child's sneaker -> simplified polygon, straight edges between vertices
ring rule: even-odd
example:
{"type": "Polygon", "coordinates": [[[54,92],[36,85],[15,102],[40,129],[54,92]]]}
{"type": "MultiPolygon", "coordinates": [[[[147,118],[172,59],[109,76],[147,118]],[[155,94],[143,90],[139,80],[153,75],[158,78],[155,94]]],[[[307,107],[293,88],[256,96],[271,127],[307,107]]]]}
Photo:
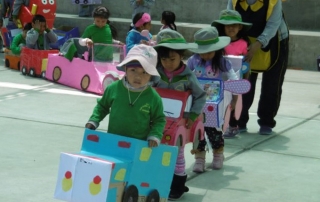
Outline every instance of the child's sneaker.
{"type": "Polygon", "coordinates": [[[218,170],[222,168],[223,167],[224,157],[223,153],[217,153],[215,154],[214,155],[214,156],[212,164],[212,168],[216,170],[218,170]]]}
{"type": "Polygon", "coordinates": [[[203,173],[205,169],[205,159],[201,158],[196,158],[196,160],[193,168],[193,172],[199,173],[203,173]]]}
{"type": "Polygon", "coordinates": [[[223,135],[224,138],[234,138],[238,133],[239,135],[239,131],[237,127],[233,127],[229,126],[223,135]]]}
{"type": "Polygon", "coordinates": [[[243,133],[248,131],[247,127],[245,126],[243,127],[239,127],[238,129],[239,133],[243,133]]]}

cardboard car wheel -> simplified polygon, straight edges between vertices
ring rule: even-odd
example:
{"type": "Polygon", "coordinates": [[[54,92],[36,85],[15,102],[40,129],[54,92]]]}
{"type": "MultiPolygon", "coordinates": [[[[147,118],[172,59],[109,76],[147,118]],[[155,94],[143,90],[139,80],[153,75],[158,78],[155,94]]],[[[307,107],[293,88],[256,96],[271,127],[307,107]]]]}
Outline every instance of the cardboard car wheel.
{"type": "Polygon", "coordinates": [[[86,4],[89,2],[86,0],[84,0],[83,3],[86,4]]]}
{"type": "Polygon", "coordinates": [[[61,68],[57,66],[56,66],[53,71],[53,81],[58,81],[60,78],[62,74],[61,68]]]}
{"type": "Polygon", "coordinates": [[[23,66],[21,72],[24,76],[25,75],[27,74],[27,70],[25,66],[23,66]]]}
{"type": "Polygon", "coordinates": [[[42,71],[41,74],[41,76],[44,80],[46,77],[46,71],[42,71]]]}
{"type": "Polygon", "coordinates": [[[20,70],[20,60],[17,65],[17,69],[20,70]]]}
{"type": "Polygon", "coordinates": [[[119,79],[117,78],[116,78],[111,74],[107,74],[109,75],[106,75],[103,81],[102,86],[103,84],[103,89],[105,90],[110,84],[119,79]]]}
{"type": "Polygon", "coordinates": [[[85,75],[81,80],[81,87],[83,91],[86,91],[90,84],[90,79],[89,75],[85,75]]]}
{"type": "Polygon", "coordinates": [[[5,59],[5,65],[6,67],[10,67],[10,63],[8,59],[5,59]]]}
{"type": "Polygon", "coordinates": [[[154,190],[151,192],[150,193],[147,197],[146,202],[160,202],[160,196],[158,191],[156,190],[154,190]]]}
{"type": "Polygon", "coordinates": [[[34,77],[35,76],[35,72],[34,68],[30,68],[29,75],[34,77]]]}
{"type": "Polygon", "coordinates": [[[79,0],[75,0],[75,3],[78,4],[80,3],[79,0]]]}
{"type": "Polygon", "coordinates": [[[121,201],[126,202],[137,202],[138,200],[138,188],[137,190],[136,186],[132,185],[130,185],[126,190],[124,193],[123,200],[121,201]]]}

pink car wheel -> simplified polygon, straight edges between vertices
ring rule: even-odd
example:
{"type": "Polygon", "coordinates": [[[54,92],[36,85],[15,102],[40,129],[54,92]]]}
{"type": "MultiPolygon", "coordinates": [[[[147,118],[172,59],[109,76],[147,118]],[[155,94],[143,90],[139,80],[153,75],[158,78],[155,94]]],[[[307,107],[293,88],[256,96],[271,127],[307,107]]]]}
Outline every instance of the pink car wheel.
{"type": "Polygon", "coordinates": [[[60,67],[59,66],[55,66],[57,67],[54,67],[53,74],[53,81],[55,81],[55,82],[59,80],[61,78],[62,72],[60,67]]]}
{"type": "Polygon", "coordinates": [[[103,81],[102,86],[103,84],[103,86],[104,91],[107,87],[108,86],[115,81],[119,79],[117,78],[116,78],[111,74],[107,74],[109,75],[106,75],[103,81]]]}
{"type": "Polygon", "coordinates": [[[85,75],[81,80],[81,87],[83,91],[86,91],[90,84],[90,77],[87,75],[85,75]]]}

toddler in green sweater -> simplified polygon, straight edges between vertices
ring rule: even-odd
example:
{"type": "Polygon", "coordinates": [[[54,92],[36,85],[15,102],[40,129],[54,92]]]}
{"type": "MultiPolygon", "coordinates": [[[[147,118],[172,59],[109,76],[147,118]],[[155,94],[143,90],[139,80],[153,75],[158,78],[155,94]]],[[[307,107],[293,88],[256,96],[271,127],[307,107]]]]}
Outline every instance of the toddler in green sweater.
{"type": "Polygon", "coordinates": [[[114,82],[107,87],[101,99],[98,99],[97,103],[89,120],[85,127],[93,130],[97,128],[102,120],[109,114],[108,132],[115,134],[148,141],[150,147],[155,147],[159,145],[161,141],[166,121],[163,111],[163,106],[161,98],[157,92],[151,87],[153,83],[159,81],[160,76],[156,68],[157,62],[157,52],[150,46],[140,44],[131,49],[124,60],[117,67],[118,70],[126,72],[126,75],[120,80],[114,82]]]}
{"type": "Polygon", "coordinates": [[[26,46],[26,36],[28,31],[32,29],[32,24],[30,23],[28,23],[24,25],[22,33],[19,34],[14,37],[10,47],[11,52],[16,55],[20,55],[22,46],[23,47],[26,46]]]}

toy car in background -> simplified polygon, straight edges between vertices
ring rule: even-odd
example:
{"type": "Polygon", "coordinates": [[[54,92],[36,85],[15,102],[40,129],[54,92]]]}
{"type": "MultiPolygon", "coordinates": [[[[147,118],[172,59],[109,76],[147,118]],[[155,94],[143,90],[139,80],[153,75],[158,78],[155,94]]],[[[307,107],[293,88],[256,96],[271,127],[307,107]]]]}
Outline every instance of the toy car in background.
{"type": "Polygon", "coordinates": [[[20,58],[20,69],[23,75],[27,75],[34,76],[43,77],[45,73],[47,67],[48,55],[50,54],[54,54],[54,53],[58,54],[60,52],[57,50],[38,50],[32,49],[25,47],[23,47],[21,51],[20,58]]]}
{"type": "Polygon", "coordinates": [[[20,70],[20,55],[15,55],[9,52],[12,52],[8,49],[6,49],[5,52],[5,58],[4,56],[5,62],[5,66],[12,69],[19,70],[20,70]]]}
{"type": "Polygon", "coordinates": [[[148,148],[148,142],[140,140],[92,130],[86,129],[84,136],[80,153],[73,154],[67,153],[61,153],[59,169],[56,187],[54,197],[58,199],[66,201],[87,202],[143,202],[166,202],[170,191],[170,187],[178,153],[177,147],[162,145],[152,148],[148,148]]]}
{"type": "Polygon", "coordinates": [[[175,146],[182,147],[186,144],[192,142],[195,149],[198,145],[199,141],[204,138],[204,129],[203,122],[201,116],[195,121],[190,129],[186,128],[186,122],[192,103],[192,96],[189,92],[185,92],[168,89],[156,88],[156,90],[161,97],[163,102],[164,112],[166,116],[166,124],[161,143],[170,145],[175,146]]]}
{"type": "Polygon", "coordinates": [[[72,0],[72,3],[75,4],[101,4],[102,3],[101,0],[72,0]]]}
{"type": "Polygon", "coordinates": [[[77,27],[65,26],[61,26],[57,28],[52,31],[58,36],[58,41],[55,43],[50,44],[50,47],[53,49],[60,49],[65,42],[69,39],[71,38],[75,38],[80,37],[80,35],[79,28],[77,27]]]}
{"type": "Polygon", "coordinates": [[[21,6],[17,21],[18,21],[18,28],[22,28],[26,23],[32,22],[33,16],[37,14],[44,16],[46,20],[47,25],[51,30],[53,27],[54,21],[55,19],[57,6],[56,4],[56,0],[30,0],[28,6],[24,6],[24,5],[21,6]]]}
{"type": "Polygon", "coordinates": [[[48,64],[45,77],[49,80],[68,86],[88,92],[91,92],[97,94],[102,95],[106,87],[112,82],[121,79],[125,72],[118,71],[116,67],[125,57],[125,46],[109,44],[94,44],[93,48],[89,49],[78,44],[77,39],[73,38],[67,42],[74,41],[69,48],[77,50],[76,55],[71,61],[59,53],[49,55],[48,60],[48,64]],[[88,50],[82,51],[79,54],[79,50],[84,48],[88,50]],[[75,47],[72,48],[73,44],[75,47]]]}

